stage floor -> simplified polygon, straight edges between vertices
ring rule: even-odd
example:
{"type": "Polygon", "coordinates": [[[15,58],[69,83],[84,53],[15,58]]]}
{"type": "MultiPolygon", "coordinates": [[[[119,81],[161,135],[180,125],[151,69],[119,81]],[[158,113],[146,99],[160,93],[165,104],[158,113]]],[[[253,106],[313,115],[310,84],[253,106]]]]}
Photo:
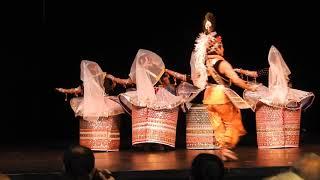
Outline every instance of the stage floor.
{"type": "MultiPolygon", "coordinates": [[[[95,152],[96,162],[96,166],[101,169],[106,168],[112,171],[118,179],[135,179],[158,178],[187,179],[192,159],[200,153],[210,153],[219,154],[219,150],[196,150],[176,149],[178,150],[159,152],[136,152],[131,150],[115,152],[95,152]]],[[[254,146],[239,146],[234,151],[238,154],[239,160],[235,161],[225,162],[226,173],[226,177],[244,177],[254,179],[254,177],[264,177],[279,172],[283,171],[289,168],[295,160],[307,152],[314,152],[320,155],[320,145],[304,145],[298,148],[272,149],[258,149],[254,146]]],[[[10,147],[1,147],[0,152],[0,172],[8,174],[16,179],[21,179],[22,176],[26,177],[40,175],[44,176],[49,174],[54,175],[59,175],[62,171],[62,159],[63,149],[55,148],[33,147],[14,148],[10,147]]]]}

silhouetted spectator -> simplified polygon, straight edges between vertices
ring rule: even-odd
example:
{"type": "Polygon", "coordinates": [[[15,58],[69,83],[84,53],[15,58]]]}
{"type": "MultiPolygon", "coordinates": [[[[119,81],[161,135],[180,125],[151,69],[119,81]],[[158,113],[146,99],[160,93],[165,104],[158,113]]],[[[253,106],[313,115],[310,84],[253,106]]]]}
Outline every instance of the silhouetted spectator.
{"type": "Polygon", "coordinates": [[[222,159],[220,159],[217,155],[211,154],[203,153],[198,155],[194,158],[194,159],[192,163],[191,172],[191,180],[222,180],[224,176],[224,165],[222,159]]]}
{"type": "Polygon", "coordinates": [[[95,166],[95,159],[94,154],[92,150],[86,147],[78,145],[74,145],[67,149],[64,153],[63,160],[65,171],[64,179],[69,180],[114,180],[114,179],[111,174],[110,171],[106,170],[101,171],[96,169],[95,166]]]}

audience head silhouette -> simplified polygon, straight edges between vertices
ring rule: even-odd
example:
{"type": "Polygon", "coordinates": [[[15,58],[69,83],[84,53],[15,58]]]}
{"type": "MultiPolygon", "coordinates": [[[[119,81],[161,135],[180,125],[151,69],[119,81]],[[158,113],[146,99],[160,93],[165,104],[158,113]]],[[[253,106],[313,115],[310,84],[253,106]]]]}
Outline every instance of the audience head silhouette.
{"type": "Polygon", "coordinates": [[[63,161],[66,175],[70,176],[71,177],[89,177],[92,172],[94,169],[95,165],[95,161],[94,154],[92,150],[86,147],[78,145],[74,145],[70,147],[69,147],[64,153],[63,161]]]}
{"type": "Polygon", "coordinates": [[[191,172],[191,179],[194,180],[219,180],[223,179],[224,175],[224,165],[222,160],[217,156],[213,154],[202,153],[195,157],[192,163],[191,172]]]}

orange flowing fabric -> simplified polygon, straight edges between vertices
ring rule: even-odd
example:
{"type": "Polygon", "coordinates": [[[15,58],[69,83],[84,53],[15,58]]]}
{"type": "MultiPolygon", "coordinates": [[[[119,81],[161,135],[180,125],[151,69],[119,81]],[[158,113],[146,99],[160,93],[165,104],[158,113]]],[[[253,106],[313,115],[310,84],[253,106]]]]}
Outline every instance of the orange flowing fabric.
{"type": "Polygon", "coordinates": [[[247,134],[242,123],[240,109],[234,106],[228,98],[224,93],[224,85],[211,85],[206,88],[204,95],[203,104],[207,104],[211,123],[213,127],[215,137],[221,147],[234,148],[238,142],[240,137],[241,136],[247,134]]]}

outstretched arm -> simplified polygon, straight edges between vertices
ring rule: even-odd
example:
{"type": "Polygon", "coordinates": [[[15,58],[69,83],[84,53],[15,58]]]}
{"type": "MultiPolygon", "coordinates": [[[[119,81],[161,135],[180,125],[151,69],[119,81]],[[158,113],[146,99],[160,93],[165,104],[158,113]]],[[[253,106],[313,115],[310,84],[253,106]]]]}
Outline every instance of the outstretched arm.
{"type": "Polygon", "coordinates": [[[186,74],[182,74],[168,69],[165,69],[166,72],[170,75],[177,79],[181,80],[182,81],[187,81],[187,75],[186,74]]]}
{"type": "Polygon", "coordinates": [[[246,75],[252,77],[256,78],[259,77],[263,76],[267,76],[269,72],[269,68],[267,67],[256,71],[244,70],[240,68],[235,68],[234,71],[236,71],[238,73],[246,75]]]}
{"type": "Polygon", "coordinates": [[[227,77],[229,78],[231,82],[240,87],[244,89],[247,89],[251,91],[255,91],[256,90],[257,86],[253,85],[250,85],[245,82],[247,81],[242,80],[233,69],[231,65],[231,64],[226,61],[222,61],[219,66],[219,71],[227,77]]]}
{"type": "Polygon", "coordinates": [[[258,72],[256,71],[244,70],[240,68],[235,68],[234,71],[238,73],[243,74],[250,77],[257,78],[258,76],[258,72]]]}
{"type": "Polygon", "coordinates": [[[124,85],[125,86],[134,84],[132,80],[130,79],[132,78],[123,79],[112,76],[114,75],[108,74],[107,73],[106,77],[114,82],[118,84],[124,85]]]}
{"type": "Polygon", "coordinates": [[[81,86],[77,86],[79,87],[67,89],[63,88],[55,88],[57,91],[62,93],[69,94],[73,94],[77,96],[82,93],[82,88],[81,86]]]}

